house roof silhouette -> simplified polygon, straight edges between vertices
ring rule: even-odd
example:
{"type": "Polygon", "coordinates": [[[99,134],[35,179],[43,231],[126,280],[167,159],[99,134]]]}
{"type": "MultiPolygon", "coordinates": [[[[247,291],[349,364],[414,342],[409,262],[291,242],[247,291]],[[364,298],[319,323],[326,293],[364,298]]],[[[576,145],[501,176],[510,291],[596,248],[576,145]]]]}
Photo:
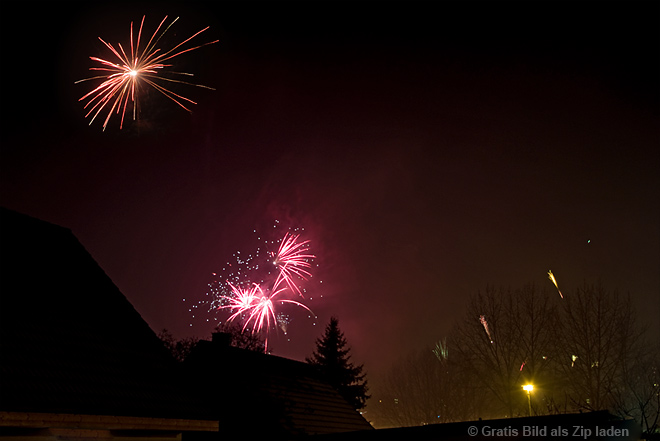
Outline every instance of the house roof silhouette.
{"type": "Polygon", "coordinates": [[[215,332],[212,341],[200,341],[183,364],[189,378],[198,378],[197,387],[205,392],[222,414],[237,422],[233,436],[239,438],[245,436],[260,439],[290,439],[322,434],[373,430],[372,426],[333,388],[325,381],[314,366],[297,361],[230,346],[228,335],[215,332]]]}
{"type": "Polygon", "coordinates": [[[0,428],[14,427],[19,433],[54,424],[53,418],[68,422],[58,423],[63,426],[110,427],[108,423],[100,424],[91,423],[102,417],[114,421],[111,426],[119,430],[134,430],[147,427],[162,430],[178,421],[178,430],[212,430],[218,427],[217,421],[184,386],[175,373],[175,361],[139,314],[69,230],[2,208],[0,216],[0,428]]]}
{"type": "Polygon", "coordinates": [[[307,435],[371,429],[370,425],[305,363],[228,347],[218,349],[218,342],[202,341],[185,364],[177,363],[145,321],[75,237],[70,230],[5,209],[0,207],[0,435],[36,439],[59,437],[65,439],[130,437],[143,439],[162,439],[183,434],[183,439],[252,439],[261,437],[291,439],[307,435]]]}

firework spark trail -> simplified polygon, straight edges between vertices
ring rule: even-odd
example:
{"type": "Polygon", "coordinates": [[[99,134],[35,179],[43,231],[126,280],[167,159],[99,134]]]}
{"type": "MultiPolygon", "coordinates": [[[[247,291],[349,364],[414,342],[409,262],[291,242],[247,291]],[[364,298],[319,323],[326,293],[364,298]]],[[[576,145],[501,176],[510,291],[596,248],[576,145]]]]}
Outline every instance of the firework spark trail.
{"type": "Polygon", "coordinates": [[[558,286],[558,284],[552,271],[548,271],[548,276],[555,286],[559,294],[562,299],[564,298],[558,286]]]}
{"type": "MultiPolygon", "coordinates": [[[[218,40],[179,50],[184,45],[210,28],[204,28],[166,52],[156,47],[158,42],[178,19],[174,19],[159,35],[158,33],[167,19],[167,15],[160,23],[142,52],[140,52],[140,42],[146,16],[143,16],[135,43],[134,42],[133,21],[130,27],[130,58],[120,42],[117,49],[99,37],[100,41],[110,50],[119,61],[115,63],[98,57],[90,57],[91,60],[100,63],[103,67],[93,67],[89,70],[109,73],[102,75],[77,81],[76,84],[85,81],[101,79],[106,79],[102,83],[79,99],[80,102],[89,99],[84,108],[89,109],[84,118],[91,116],[90,125],[103,110],[107,108],[108,112],[103,124],[103,130],[105,130],[112,115],[120,115],[120,129],[122,128],[129,100],[133,102],[133,119],[136,120],[137,108],[137,90],[140,80],[149,85],[186,110],[190,111],[183,102],[197,104],[190,99],[180,95],[155,82],[165,81],[212,89],[210,87],[157,75],[173,65],[163,63],[183,54],[217,42],[218,40]]],[[[169,72],[174,74],[192,76],[192,74],[180,72],[169,72]]]]}
{"type": "Polygon", "coordinates": [[[486,333],[491,344],[495,343],[494,342],[491,336],[491,335],[487,321],[484,315],[480,315],[480,321],[483,326],[486,333]]]}
{"type": "Polygon", "coordinates": [[[274,264],[278,267],[279,273],[274,286],[277,287],[284,281],[290,289],[304,298],[300,290],[299,286],[295,284],[293,277],[297,276],[305,280],[313,275],[305,268],[310,268],[311,264],[308,260],[317,257],[311,254],[306,254],[309,250],[307,245],[310,241],[297,242],[299,235],[294,235],[287,233],[282,240],[279,249],[275,256],[274,264]]]}

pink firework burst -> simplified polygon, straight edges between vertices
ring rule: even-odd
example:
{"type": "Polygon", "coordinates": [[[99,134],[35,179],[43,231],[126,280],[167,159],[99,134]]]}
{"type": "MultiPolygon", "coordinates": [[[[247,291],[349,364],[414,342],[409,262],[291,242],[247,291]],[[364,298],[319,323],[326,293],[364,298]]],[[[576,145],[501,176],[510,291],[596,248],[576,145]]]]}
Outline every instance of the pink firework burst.
{"type": "Polygon", "coordinates": [[[260,263],[259,253],[242,257],[243,253],[236,253],[238,267],[234,268],[232,264],[228,264],[225,282],[216,289],[216,297],[212,303],[212,309],[230,311],[226,321],[242,320],[243,324],[242,329],[254,334],[262,333],[266,336],[265,341],[268,348],[268,335],[271,329],[280,329],[286,334],[290,318],[279,309],[289,304],[303,309],[315,316],[312,310],[303,303],[291,299],[292,295],[302,295],[300,286],[296,283],[298,278],[305,280],[311,276],[311,260],[316,257],[309,252],[309,241],[299,241],[300,235],[287,232],[281,240],[272,242],[279,244],[277,252],[268,252],[266,259],[260,263]],[[272,271],[274,265],[276,271],[272,271]]]}
{"type": "Polygon", "coordinates": [[[235,317],[239,316],[252,309],[254,304],[259,299],[259,294],[263,295],[260,286],[257,284],[253,284],[253,288],[247,289],[237,287],[228,281],[227,282],[231,289],[233,296],[223,296],[223,298],[227,300],[228,305],[219,306],[219,309],[223,309],[228,308],[236,311],[234,313],[230,318],[232,321],[235,317]]]}
{"type": "Polygon", "coordinates": [[[283,281],[293,291],[302,296],[299,286],[294,282],[294,276],[297,276],[305,280],[313,275],[307,269],[311,267],[310,259],[317,257],[308,253],[309,249],[308,245],[310,241],[297,242],[299,235],[295,235],[287,233],[282,240],[278,251],[275,255],[274,264],[278,267],[279,273],[275,285],[277,288],[283,281]]]}
{"type": "Polygon", "coordinates": [[[239,288],[228,282],[232,290],[233,296],[226,296],[227,304],[218,308],[221,309],[229,309],[233,312],[227,321],[232,321],[241,316],[244,320],[243,331],[251,324],[252,332],[258,332],[267,331],[270,327],[271,323],[278,323],[278,318],[275,312],[275,303],[292,304],[303,308],[313,314],[311,310],[303,304],[294,300],[284,299],[278,299],[277,297],[286,290],[286,287],[281,288],[269,294],[265,293],[259,284],[253,283],[252,287],[248,289],[239,288]]]}
{"type": "MultiPolygon", "coordinates": [[[[145,16],[143,16],[135,42],[132,21],[130,28],[130,53],[127,53],[119,42],[116,48],[99,37],[100,41],[109,49],[116,58],[115,62],[96,57],[89,57],[93,61],[100,63],[101,67],[93,67],[89,70],[103,72],[102,75],[77,81],[104,80],[102,83],[79,99],[79,101],[88,100],[84,107],[87,111],[86,118],[91,116],[90,125],[102,111],[108,111],[103,126],[105,131],[112,114],[120,115],[120,129],[122,128],[129,101],[133,103],[133,117],[135,121],[137,112],[138,88],[141,83],[151,86],[184,109],[190,112],[187,105],[196,103],[190,99],[176,93],[161,84],[165,82],[178,83],[211,89],[212,88],[168,77],[162,75],[172,65],[167,62],[180,55],[217,42],[217,40],[192,47],[182,47],[209,28],[204,28],[167,51],[157,47],[158,42],[178,18],[165,27],[167,15],[161,22],[145,46],[140,47],[145,16]]],[[[192,76],[188,73],[168,71],[173,74],[192,76]]]]}
{"type": "Polygon", "coordinates": [[[302,282],[313,276],[311,270],[313,258],[317,257],[310,253],[309,240],[300,241],[300,235],[289,230],[278,240],[271,241],[258,236],[259,241],[264,241],[267,248],[274,246],[277,251],[262,252],[261,245],[257,248],[256,253],[245,253],[238,251],[234,253],[234,259],[221,269],[225,273],[210,285],[213,296],[212,301],[201,302],[210,304],[210,311],[226,311],[220,316],[228,322],[239,320],[242,324],[242,330],[254,334],[263,333],[268,349],[268,336],[272,330],[279,330],[287,334],[290,318],[285,312],[290,305],[303,309],[310,313],[309,318],[317,318],[307,305],[292,299],[305,292],[302,282]]]}

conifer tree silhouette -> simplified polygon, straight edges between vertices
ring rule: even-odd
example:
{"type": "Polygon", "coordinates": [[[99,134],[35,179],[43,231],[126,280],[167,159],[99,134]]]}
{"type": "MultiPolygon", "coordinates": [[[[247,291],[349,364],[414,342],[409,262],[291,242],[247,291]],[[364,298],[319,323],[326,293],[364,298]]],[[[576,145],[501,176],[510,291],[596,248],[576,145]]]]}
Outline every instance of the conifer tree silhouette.
{"type": "Polygon", "coordinates": [[[324,335],[316,340],[317,347],[312,356],[305,359],[309,364],[314,365],[325,378],[356,410],[364,408],[369,397],[367,383],[363,365],[355,365],[350,362],[350,351],[343,333],[340,329],[337,317],[331,317],[330,321],[325,330],[324,335]]]}

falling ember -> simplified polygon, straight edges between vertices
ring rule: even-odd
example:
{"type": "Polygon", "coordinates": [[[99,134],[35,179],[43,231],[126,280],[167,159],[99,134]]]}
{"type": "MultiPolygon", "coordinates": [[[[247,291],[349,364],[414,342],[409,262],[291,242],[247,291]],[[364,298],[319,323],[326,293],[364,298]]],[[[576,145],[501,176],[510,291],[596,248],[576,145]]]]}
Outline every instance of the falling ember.
{"type": "Polygon", "coordinates": [[[576,355],[572,355],[572,362],[571,367],[574,367],[575,362],[578,358],[578,356],[576,355]]]}
{"type": "Polygon", "coordinates": [[[120,115],[120,129],[122,128],[129,100],[132,102],[133,120],[136,120],[139,86],[143,83],[152,87],[184,109],[190,112],[187,106],[197,103],[176,93],[164,86],[161,82],[177,83],[214,90],[209,87],[163,76],[163,73],[192,76],[190,73],[167,71],[172,64],[165,63],[176,57],[207,45],[217,43],[218,40],[183,49],[183,46],[208,29],[206,27],[172,48],[166,51],[156,46],[158,42],[178,19],[178,17],[165,27],[167,15],[161,22],[143,49],[140,45],[145,16],[143,16],[135,41],[132,21],[130,28],[130,55],[119,42],[116,48],[99,37],[100,41],[109,49],[116,58],[115,62],[95,57],[89,57],[93,62],[101,63],[101,67],[91,67],[90,70],[104,72],[101,75],[77,81],[76,83],[93,80],[104,80],[102,83],[79,99],[79,101],[88,100],[84,107],[87,111],[86,118],[91,116],[90,125],[101,112],[107,111],[107,115],[103,123],[103,130],[105,130],[113,114],[120,115]],[[163,31],[159,34],[160,29],[164,27],[163,31]]]}
{"type": "Polygon", "coordinates": [[[491,335],[487,321],[484,315],[480,315],[480,321],[483,326],[486,333],[491,344],[495,343],[494,342],[491,335]]]}
{"type": "Polygon", "coordinates": [[[557,289],[559,294],[562,299],[564,298],[563,295],[559,289],[558,286],[557,282],[553,273],[551,272],[553,271],[548,271],[548,276],[549,278],[553,283],[557,289]]]}

